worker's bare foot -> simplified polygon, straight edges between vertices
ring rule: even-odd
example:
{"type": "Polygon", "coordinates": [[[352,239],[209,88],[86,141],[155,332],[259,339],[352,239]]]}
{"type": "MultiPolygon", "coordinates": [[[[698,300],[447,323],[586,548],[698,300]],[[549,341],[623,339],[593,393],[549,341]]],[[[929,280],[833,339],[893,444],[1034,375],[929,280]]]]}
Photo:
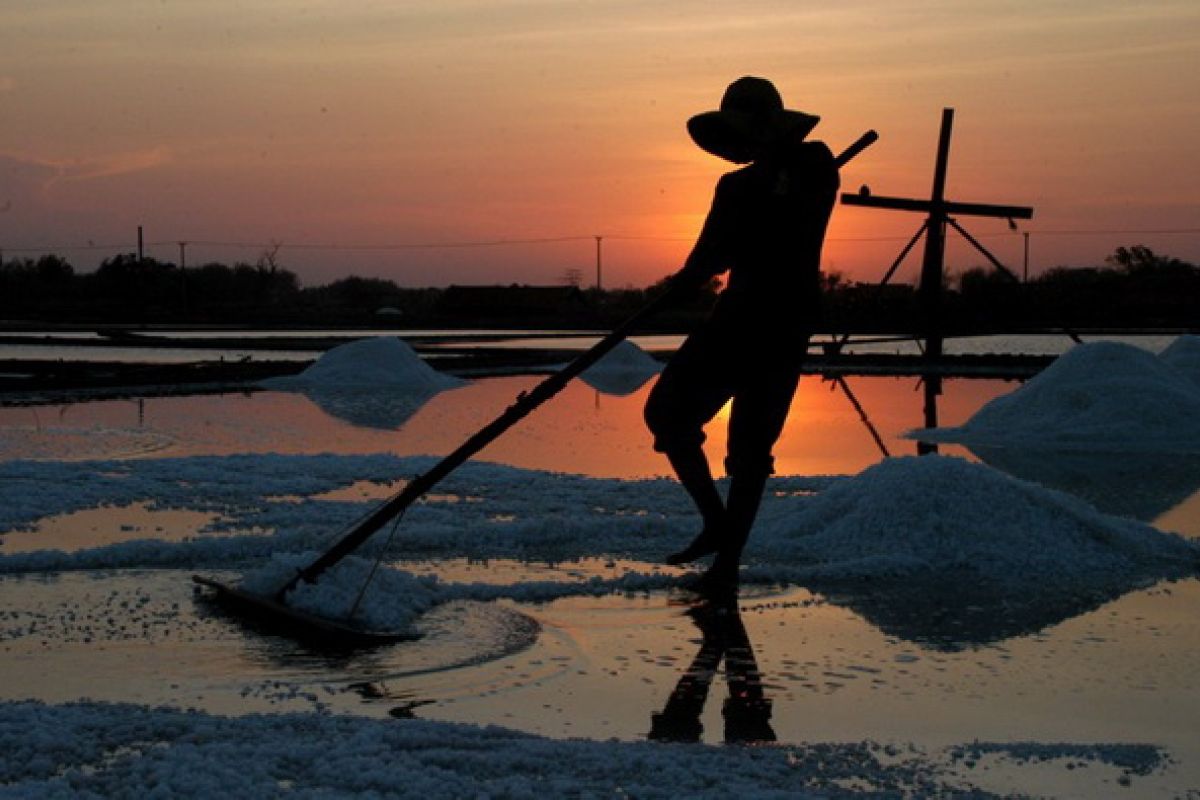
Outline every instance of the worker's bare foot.
{"type": "Polygon", "coordinates": [[[717,561],[707,570],[691,579],[687,584],[688,588],[703,596],[711,602],[718,605],[737,600],[739,587],[738,565],[725,563],[718,557],[717,561]]]}

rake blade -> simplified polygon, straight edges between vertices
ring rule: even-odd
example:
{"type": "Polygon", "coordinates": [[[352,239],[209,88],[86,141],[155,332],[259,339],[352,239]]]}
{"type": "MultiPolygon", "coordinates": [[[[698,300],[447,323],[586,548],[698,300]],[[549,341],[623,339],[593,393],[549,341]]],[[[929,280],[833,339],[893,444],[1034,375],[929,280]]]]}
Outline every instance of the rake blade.
{"type": "Polygon", "coordinates": [[[419,634],[372,630],[363,628],[344,621],[333,620],[286,606],[273,597],[250,592],[204,576],[192,575],[193,582],[214,591],[211,599],[246,619],[258,623],[268,630],[328,647],[351,648],[379,646],[420,638],[419,634]]]}

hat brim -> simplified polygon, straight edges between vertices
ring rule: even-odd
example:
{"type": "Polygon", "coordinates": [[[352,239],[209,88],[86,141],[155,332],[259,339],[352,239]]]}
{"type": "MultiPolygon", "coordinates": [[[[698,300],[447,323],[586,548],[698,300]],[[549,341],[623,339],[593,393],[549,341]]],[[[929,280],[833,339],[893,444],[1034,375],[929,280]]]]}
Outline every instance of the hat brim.
{"type": "Polygon", "coordinates": [[[736,111],[722,110],[701,113],[688,120],[687,129],[693,140],[700,148],[723,159],[736,163],[749,163],[757,157],[760,147],[765,141],[784,136],[791,136],[802,140],[818,123],[821,117],[787,109],[776,112],[767,122],[736,111]]]}

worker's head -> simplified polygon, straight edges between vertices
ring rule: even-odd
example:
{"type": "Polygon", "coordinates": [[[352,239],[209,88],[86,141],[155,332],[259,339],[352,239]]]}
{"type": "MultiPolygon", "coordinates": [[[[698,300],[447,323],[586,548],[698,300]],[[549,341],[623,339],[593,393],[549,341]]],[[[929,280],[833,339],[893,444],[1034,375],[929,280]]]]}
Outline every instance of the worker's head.
{"type": "Polygon", "coordinates": [[[757,159],[764,150],[784,139],[801,140],[819,121],[819,117],[785,108],[781,96],[769,80],[747,76],[734,81],[725,91],[718,110],[699,114],[688,120],[687,128],[694,141],[705,151],[736,163],[748,163],[757,159]]]}

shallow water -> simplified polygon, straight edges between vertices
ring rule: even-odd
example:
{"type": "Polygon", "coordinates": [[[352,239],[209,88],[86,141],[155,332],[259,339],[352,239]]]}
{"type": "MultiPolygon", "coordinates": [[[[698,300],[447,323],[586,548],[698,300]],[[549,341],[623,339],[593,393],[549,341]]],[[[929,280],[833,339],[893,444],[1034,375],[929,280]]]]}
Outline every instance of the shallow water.
{"type": "MultiPolygon", "coordinates": [[[[440,394],[416,408],[410,399],[345,392],[331,403],[325,395],[258,391],[196,396],[144,398],[0,408],[0,451],[5,459],[27,458],[61,460],[261,453],[393,453],[404,455],[448,453],[540,381],[533,376],[480,379],[440,394]]],[[[670,469],[662,456],[652,451],[641,412],[652,381],[627,395],[606,394],[577,380],[479,454],[479,460],[601,477],[640,477],[664,474],[670,469]]],[[[867,426],[839,385],[809,376],[802,380],[786,429],[776,449],[778,474],[850,474],[878,461],[884,454],[871,432],[873,427],[889,454],[915,454],[916,444],[900,437],[907,430],[923,426],[921,385],[913,378],[867,377],[849,379],[847,385],[870,419],[867,426]]],[[[946,381],[937,405],[943,425],[960,424],[986,400],[1017,385],[1003,380],[946,381]]],[[[719,472],[725,443],[723,425],[710,426],[707,448],[719,472]]],[[[945,452],[963,453],[962,448],[946,447],[945,452]]]]}
{"type": "MultiPolygon", "coordinates": [[[[1016,766],[984,756],[962,769],[982,788],[1080,797],[1172,795],[1200,786],[1200,685],[1193,658],[1200,641],[1200,581],[1191,579],[1045,609],[999,608],[961,598],[960,613],[937,619],[899,592],[883,608],[797,588],[751,587],[739,604],[744,642],[727,639],[723,666],[696,661],[707,638],[730,636],[729,619],[699,619],[691,596],[680,591],[523,603],[456,603],[423,617],[424,639],[354,656],[315,652],[260,630],[247,630],[196,595],[185,571],[117,570],[0,577],[0,644],[6,669],[0,697],[58,702],[81,698],[196,707],[220,713],[308,709],[501,725],[552,737],[637,740],[654,734],[710,742],[753,739],[798,742],[877,740],[933,748],[972,742],[1103,743],[1151,744],[1167,748],[1175,763],[1145,777],[1107,766],[1074,767],[1070,759],[1016,766]],[[764,701],[723,716],[731,678],[735,693],[752,686],[764,701]],[[669,710],[669,700],[684,678],[699,706],[669,710]]],[[[533,377],[483,379],[440,394],[396,424],[371,427],[299,394],[269,392],[0,409],[0,458],[60,461],[262,453],[445,454],[537,382],[533,377]]],[[[923,387],[911,378],[852,378],[848,384],[867,421],[836,384],[805,378],[776,454],[779,474],[856,474],[885,456],[917,453],[904,431],[926,424],[923,387]]],[[[480,459],[526,468],[604,477],[645,478],[667,472],[640,422],[648,385],[625,397],[603,394],[577,381],[482,453],[480,459]]],[[[971,451],[944,445],[941,449],[1083,497],[1101,507],[1192,536],[1200,536],[1200,472],[1188,458],[1133,459],[1127,454],[1074,454],[1072,458],[971,451]]],[[[82,548],[141,538],[177,541],[199,535],[212,512],[155,509],[136,503],[46,516],[29,531],[4,534],[0,553],[82,548]]],[[[612,576],[651,565],[598,559],[552,564],[496,560],[405,561],[397,566],[450,581],[494,583],[612,576]]],[[[995,380],[950,380],[936,399],[938,422],[955,426],[1014,383],[995,380]]],[[[407,475],[392,481],[358,483],[327,495],[332,500],[385,498],[407,475]]],[[[714,425],[706,447],[718,468],[724,445],[722,426],[714,425]]],[[[472,503],[469,493],[435,497],[438,504],[472,503]]]]}
{"type": "Polygon", "coordinates": [[[749,659],[705,664],[703,648],[723,622],[697,616],[686,594],[570,599],[535,605],[456,604],[429,615],[423,622],[426,639],[350,656],[309,650],[291,641],[246,627],[193,597],[186,575],[168,570],[12,578],[0,582],[5,680],[0,696],[62,702],[78,698],[187,706],[224,714],[305,710],[499,725],[550,737],[637,740],[649,737],[708,742],[837,742],[867,739],[930,751],[973,742],[1032,742],[1050,746],[1120,743],[1166,747],[1175,764],[1146,776],[1069,758],[1045,764],[962,767],[963,774],[985,789],[1084,797],[1134,796],[1168,796],[1197,785],[1195,721],[1200,701],[1193,651],[1200,642],[1200,582],[1191,580],[1134,593],[1037,634],[949,651],[885,633],[848,608],[804,590],[756,590],[742,600],[738,617],[749,659]],[[746,686],[758,687],[762,697],[738,717],[723,712],[746,686]],[[671,696],[688,680],[692,706],[672,709],[671,696]]]}

